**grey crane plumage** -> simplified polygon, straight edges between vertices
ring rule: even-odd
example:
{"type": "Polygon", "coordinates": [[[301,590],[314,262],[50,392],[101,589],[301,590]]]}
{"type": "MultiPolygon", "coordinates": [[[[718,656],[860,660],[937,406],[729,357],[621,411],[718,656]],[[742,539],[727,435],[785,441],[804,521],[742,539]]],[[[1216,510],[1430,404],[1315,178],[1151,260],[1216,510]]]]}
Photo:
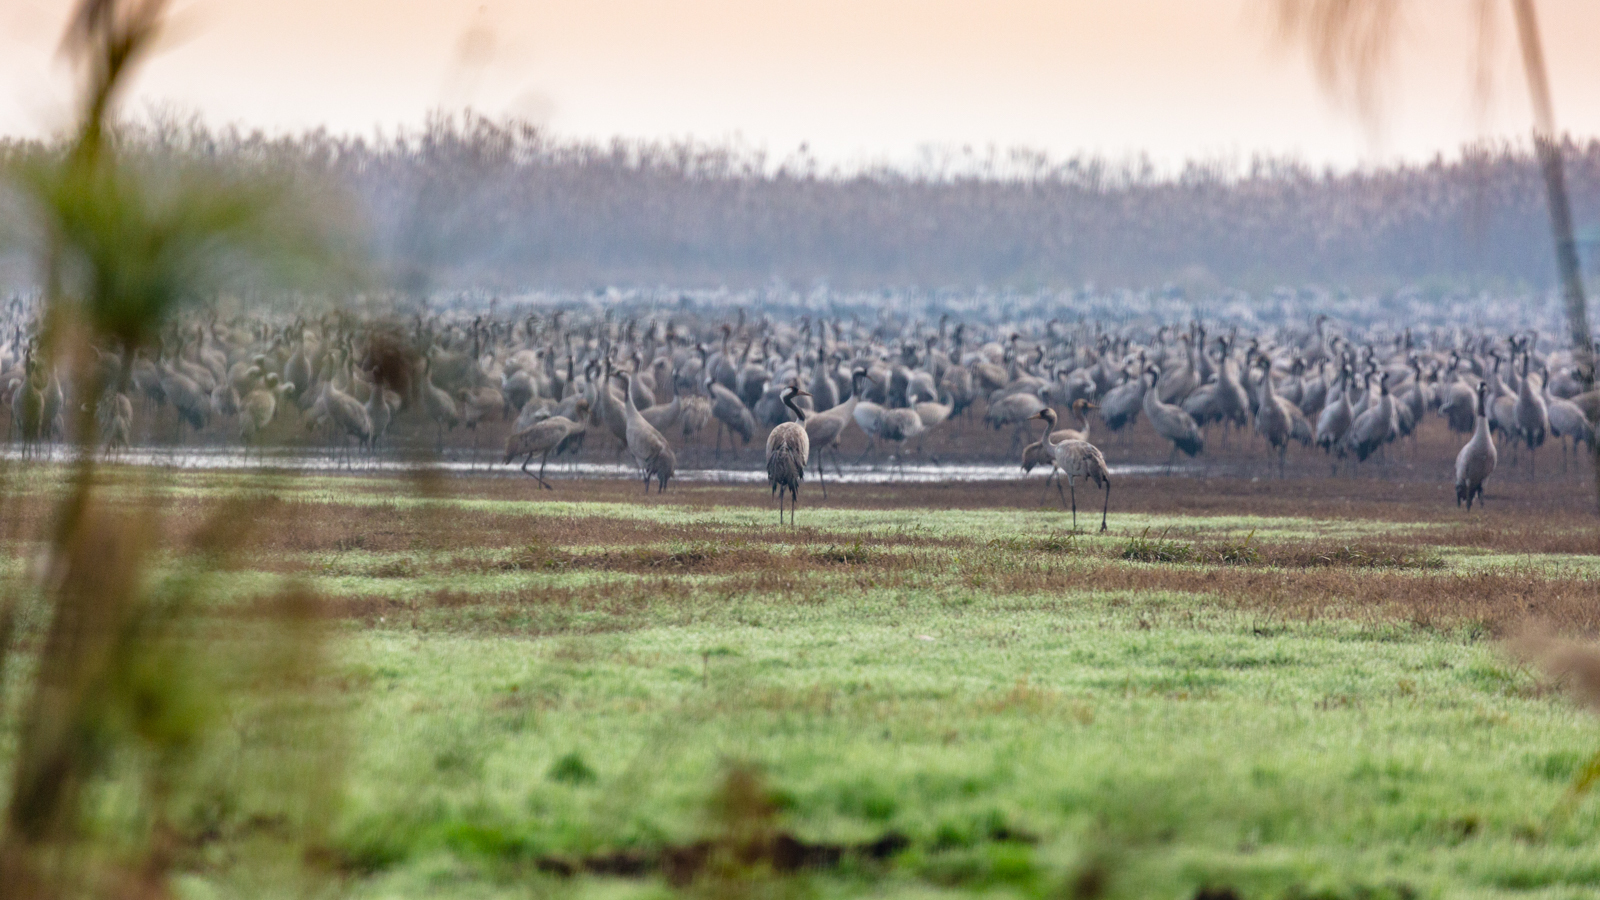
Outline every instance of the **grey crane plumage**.
{"type": "MultiPolygon", "coordinates": [[[[372,434],[372,422],[363,404],[331,382],[323,382],[323,398],[328,415],[340,436],[341,446],[346,438],[354,438],[356,451],[370,446],[372,434]]],[[[347,465],[350,459],[346,456],[347,465]]]]}
{"type": "Polygon", "coordinates": [[[813,371],[810,389],[813,407],[819,413],[826,412],[839,404],[839,384],[828,373],[826,349],[819,344],[816,363],[813,371]]]}
{"type": "Polygon", "coordinates": [[[1530,451],[1530,471],[1536,471],[1536,451],[1543,443],[1550,428],[1548,409],[1541,390],[1535,389],[1529,374],[1529,365],[1531,354],[1525,351],[1517,392],[1512,404],[1512,417],[1515,423],[1516,432],[1530,451]]]}
{"type": "Polygon", "coordinates": [[[625,421],[625,442],[627,449],[641,471],[647,494],[653,478],[659,483],[658,492],[664,492],[666,485],[675,472],[675,455],[665,439],[640,413],[634,401],[633,384],[633,374],[621,373],[615,376],[625,382],[623,397],[625,421]]]}
{"type": "Polygon", "coordinates": [[[861,400],[859,384],[866,374],[864,368],[852,372],[851,393],[846,400],[824,411],[808,415],[803,423],[808,436],[809,446],[815,450],[817,455],[817,474],[825,499],[827,495],[824,473],[825,465],[824,453],[834,449],[836,470],[842,475],[837,456],[837,448],[841,438],[854,418],[854,413],[861,400]]]}
{"type": "Polygon", "coordinates": [[[1349,374],[1347,370],[1341,370],[1339,380],[1342,387],[1337,398],[1324,406],[1318,418],[1315,436],[1316,444],[1327,452],[1337,453],[1338,457],[1343,458],[1345,451],[1343,438],[1353,422],[1352,408],[1349,399],[1349,374]]]}
{"type": "MultiPolygon", "coordinates": [[[[1042,439],[1050,450],[1053,467],[1066,477],[1071,493],[1071,505],[1074,531],[1076,527],[1076,512],[1075,483],[1079,477],[1087,478],[1104,489],[1105,496],[1102,514],[1101,532],[1107,531],[1107,520],[1110,483],[1108,467],[1100,450],[1086,441],[1069,439],[1054,443],[1050,430],[1054,423],[1053,410],[1049,416],[1042,411],[1034,417],[1045,420],[1045,432],[1042,439]]],[[[1060,493],[1060,476],[1057,480],[1058,496],[1060,493]]]]}
{"type": "Polygon", "coordinates": [[[1142,410],[1158,434],[1173,444],[1173,450],[1168,465],[1169,470],[1180,450],[1191,458],[1203,450],[1204,440],[1194,419],[1177,406],[1161,401],[1155,388],[1159,374],[1153,367],[1145,371],[1147,386],[1143,395],[1142,410]]]}
{"type": "Polygon", "coordinates": [[[1262,369],[1260,401],[1256,413],[1255,428],[1279,457],[1280,480],[1284,476],[1286,454],[1291,435],[1291,423],[1288,399],[1277,395],[1272,376],[1270,359],[1262,357],[1260,361],[1262,369]]]}
{"type": "Polygon", "coordinates": [[[119,391],[109,391],[97,405],[95,412],[96,421],[99,428],[102,443],[108,452],[114,453],[128,448],[131,444],[133,409],[130,397],[119,391]]]}
{"type": "Polygon", "coordinates": [[[581,420],[574,421],[563,416],[551,416],[511,435],[507,441],[504,463],[508,464],[518,456],[525,456],[520,469],[534,479],[545,489],[553,490],[552,486],[543,478],[549,455],[569,439],[585,430],[586,426],[581,420]],[[530,472],[528,468],[534,455],[540,456],[541,463],[538,473],[530,472]]]}
{"type": "Polygon", "coordinates": [[[1476,423],[1473,435],[1458,453],[1455,466],[1456,497],[1458,506],[1464,501],[1470,511],[1474,498],[1478,499],[1481,506],[1483,483],[1495,469],[1497,462],[1497,453],[1487,417],[1487,384],[1480,383],[1477,394],[1476,423]]]}
{"type": "Polygon", "coordinates": [[[1029,473],[1034,467],[1050,461],[1050,445],[1069,439],[1073,440],[1088,441],[1091,425],[1086,412],[1099,407],[1092,402],[1081,398],[1073,402],[1071,409],[1078,418],[1081,426],[1079,429],[1055,429],[1058,419],[1054,410],[1048,407],[1033,417],[1045,420],[1048,426],[1046,437],[1025,446],[1022,453],[1022,470],[1029,473]]]}
{"type": "Polygon", "coordinates": [[[1369,406],[1357,416],[1347,434],[1346,439],[1348,445],[1359,461],[1365,461],[1370,455],[1390,441],[1395,435],[1395,418],[1393,398],[1388,389],[1389,373],[1382,372],[1379,380],[1380,396],[1378,402],[1369,406]]]}
{"type": "Polygon", "coordinates": [[[751,412],[738,395],[714,379],[706,379],[706,387],[711,396],[711,414],[719,423],[716,447],[716,455],[720,459],[722,435],[724,431],[728,432],[730,449],[732,449],[732,435],[738,434],[746,446],[753,437],[756,426],[751,412]]]}
{"type": "Polygon", "coordinates": [[[242,400],[239,424],[241,440],[247,447],[261,435],[274,419],[278,406],[279,397],[293,392],[294,386],[290,384],[280,384],[277,374],[269,372],[264,376],[261,384],[247,393],[242,400]]]}
{"type": "Polygon", "coordinates": [[[1133,424],[1141,411],[1146,382],[1141,370],[1139,376],[1126,378],[1123,382],[1111,388],[1100,398],[1101,416],[1108,430],[1116,432],[1133,424]]]}
{"type": "Polygon", "coordinates": [[[1009,426],[1015,426],[1012,443],[1013,453],[1021,444],[1026,422],[1047,406],[1038,394],[1026,391],[1021,391],[1002,396],[991,401],[984,415],[985,422],[997,431],[1009,426]]]}
{"type": "Polygon", "coordinates": [[[657,404],[639,410],[641,416],[660,432],[664,433],[677,423],[682,410],[682,395],[675,395],[669,403],[657,404]]]}
{"type": "Polygon", "coordinates": [[[1550,395],[1546,397],[1547,411],[1552,435],[1563,440],[1564,468],[1566,464],[1567,446],[1566,440],[1570,439],[1572,451],[1576,451],[1578,444],[1582,443],[1592,451],[1595,443],[1594,428],[1580,407],[1572,401],[1550,395]]]}
{"type": "Polygon", "coordinates": [[[798,501],[798,490],[810,452],[810,440],[804,425],[807,415],[794,401],[796,397],[810,395],[796,385],[791,385],[783,391],[782,401],[796,416],[797,421],[781,423],[773,428],[768,437],[766,447],[766,466],[772,493],[778,500],[781,526],[783,518],[783,495],[786,490],[790,496],[790,525],[794,524],[795,507],[798,501]]]}
{"type": "Polygon", "coordinates": [[[1476,399],[1475,390],[1460,377],[1456,375],[1452,369],[1448,382],[1441,388],[1438,412],[1446,418],[1450,430],[1460,433],[1470,434],[1474,430],[1476,417],[1475,413],[1476,399]]]}
{"type": "Polygon", "coordinates": [[[436,386],[433,380],[433,363],[425,356],[422,363],[424,377],[421,390],[424,409],[437,426],[437,446],[442,452],[443,444],[443,436],[446,429],[453,430],[460,422],[460,414],[455,401],[448,392],[436,386]]]}
{"type": "Polygon", "coordinates": [[[205,427],[210,409],[210,396],[192,378],[164,364],[160,367],[162,390],[167,400],[172,403],[179,416],[179,427],[186,423],[196,433],[205,427]]]}
{"type": "Polygon", "coordinates": [[[386,435],[393,416],[386,389],[381,383],[375,383],[364,406],[371,425],[370,447],[375,451],[386,435]]]}

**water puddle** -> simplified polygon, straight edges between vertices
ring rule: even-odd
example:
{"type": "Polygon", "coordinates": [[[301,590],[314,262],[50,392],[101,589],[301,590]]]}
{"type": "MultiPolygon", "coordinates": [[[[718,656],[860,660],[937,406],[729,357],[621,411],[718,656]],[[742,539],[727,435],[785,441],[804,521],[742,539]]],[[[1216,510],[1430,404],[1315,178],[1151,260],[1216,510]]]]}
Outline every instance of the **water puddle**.
{"type": "MultiPolygon", "coordinates": [[[[231,448],[168,448],[146,447],[126,450],[101,458],[106,462],[133,466],[202,471],[249,471],[284,470],[323,474],[378,475],[401,474],[420,468],[462,476],[523,477],[518,464],[502,465],[498,456],[483,455],[475,459],[408,459],[334,456],[324,452],[281,450],[246,454],[231,448]]],[[[959,483],[1042,479],[1047,470],[1038,468],[1026,474],[1016,464],[874,465],[846,464],[839,473],[830,462],[824,477],[829,482],[855,484],[922,483],[959,483]]],[[[620,463],[569,462],[551,462],[546,469],[546,480],[638,478],[635,467],[620,463]]],[[[765,468],[682,468],[674,478],[683,482],[742,484],[767,483],[765,468]]],[[[56,444],[30,453],[29,460],[65,463],[74,458],[72,449],[56,444]]],[[[1158,465],[1111,466],[1111,475],[1141,475],[1166,473],[1166,467],[1158,465]]],[[[1171,474],[1197,476],[1205,471],[1199,466],[1177,466],[1171,474]]],[[[24,457],[15,447],[0,452],[0,458],[16,462],[24,457]]],[[[809,469],[806,480],[813,481],[818,473],[809,469]]],[[[536,461],[529,471],[538,471],[536,461]]]]}

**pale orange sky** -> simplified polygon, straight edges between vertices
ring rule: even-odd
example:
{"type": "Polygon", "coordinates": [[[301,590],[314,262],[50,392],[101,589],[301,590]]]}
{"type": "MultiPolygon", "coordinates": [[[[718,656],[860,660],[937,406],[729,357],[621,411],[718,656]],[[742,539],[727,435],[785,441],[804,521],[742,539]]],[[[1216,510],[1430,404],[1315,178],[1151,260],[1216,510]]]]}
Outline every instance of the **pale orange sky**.
{"type": "MultiPolygon", "coordinates": [[[[916,161],[925,146],[1031,146],[1063,155],[1083,150],[1114,155],[1145,150],[1165,166],[1189,157],[1247,157],[1255,152],[1292,153],[1314,163],[1350,164],[1451,151],[1473,137],[1526,133],[1528,114],[1511,24],[1501,1],[1498,77],[1488,112],[1475,111],[1470,92],[1471,0],[1415,0],[1392,78],[1383,130],[1375,134],[1319,92],[1302,55],[1275,46],[1263,21],[1264,0],[810,0],[800,3],[730,0],[176,0],[183,32],[141,75],[129,109],[162,103],[221,121],[281,130],[318,126],[360,134],[419,123],[430,108],[471,106],[488,114],[522,113],[572,136],[736,138],[782,157],[805,141],[826,162],[916,161]],[[476,46],[475,62],[463,62],[462,45],[476,46]]],[[[54,53],[68,0],[0,0],[0,133],[42,135],[64,122],[70,74],[54,53]]],[[[1600,1],[1542,0],[1539,4],[1559,124],[1582,135],[1600,133],[1600,1]]]]}

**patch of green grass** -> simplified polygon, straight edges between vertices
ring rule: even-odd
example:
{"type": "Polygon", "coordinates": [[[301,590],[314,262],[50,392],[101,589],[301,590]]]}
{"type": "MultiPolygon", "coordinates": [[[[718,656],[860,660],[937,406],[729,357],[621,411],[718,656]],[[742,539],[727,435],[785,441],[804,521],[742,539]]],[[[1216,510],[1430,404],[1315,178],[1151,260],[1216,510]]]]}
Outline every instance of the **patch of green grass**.
{"type": "MultiPolygon", "coordinates": [[[[1239,897],[1584,897],[1600,874],[1600,798],[1584,798],[1565,819],[1550,816],[1596,747],[1594,720],[1495,649],[1480,630],[1366,613],[1288,616],[1268,597],[1242,612],[1211,593],[1205,578],[1280,585],[1281,568],[1330,569],[1353,584],[1423,583],[1476,557],[1395,537],[1419,526],[1235,517],[1124,516],[1138,531],[1110,536],[1072,534],[1058,512],[802,509],[817,533],[773,536],[767,510],[405,498],[343,478],[306,485],[307,502],[381,505],[385,515],[488,506],[534,523],[573,515],[660,524],[660,532],[600,543],[582,535],[488,548],[449,544],[388,553],[356,539],[312,551],[281,551],[230,581],[238,603],[300,565],[341,613],[337,661],[348,711],[347,796],[318,853],[346,873],[353,897],[670,896],[664,876],[556,875],[554,863],[631,853],[641,860],[717,838],[731,826],[707,810],[732,769],[762,772],[772,829],[814,843],[856,847],[893,834],[907,843],[881,861],[850,856],[836,867],[781,877],[742,870],[690,893],[830,897],[1018,896],[1190,897],[1231,888],[1239,897]],[[1097,585],[1106,571],[1137,574],[1136,588],[1097,585]],[[1169,573],[1193,575],[1194,587],[1162,588],[1169,573]],[[1048,591],[1008,576],[1052,576],[1048,591]],[[679,526],[716,525],[710,537],[679,526]]],[[[186,870],[185,894],[247,897],[253,887],[228,881],[229,834],[186,870]]],[[[1529,580],[1594,564],[1586,557],[1522,564],[1529,580]]],[[[226,482],[213,478],[186,487],[202,493],[226,482]]]]}
{"type": "Polygon", "coordinates": [[[1120,554],[1121,558],[1131,561],[1153,563],[1188,563],[1196,556],[1192,544],[1164,538],[1166,531],[1154,538],[1150,538],[1148,527],[1138,535],[1128,539],[1121,549],[1120,554]]]}
{"type": "Polygon", "coordinates": [[[597,775],[580,753],[573,751],[559,758],[550,768],[547,773],[547,778],[552,781],[576,785],[589,784],[597,781],[597,775]]]}
{"type": "Polygon", "coordinates": [[[1079,533],[1070,531],[1053,531],[1043,536],[1015,536],[992,539],[986,545],[994,549],[1013,553],[1062,554],[1071,554],[1080,551],[1079,533]]]}
{"type": "Polygon", "coordinates": [[[1259,563],[1262,557],[1260,549],[1254,542],[1256,531],[1252,530],[1242,541],[1235,542],[1223,541],[1208,549],[1207,559],[1221,565],[1251,565],[1259,563]]]}
{"type": "Polygon", "coordinates": [[[879,551],[863,546],[859,540],[847,546],[830,545],[824,549],[810,551],[809,557],[819,562],[843,565],[859,565],[872,562],[879,558],[879,551]]]}

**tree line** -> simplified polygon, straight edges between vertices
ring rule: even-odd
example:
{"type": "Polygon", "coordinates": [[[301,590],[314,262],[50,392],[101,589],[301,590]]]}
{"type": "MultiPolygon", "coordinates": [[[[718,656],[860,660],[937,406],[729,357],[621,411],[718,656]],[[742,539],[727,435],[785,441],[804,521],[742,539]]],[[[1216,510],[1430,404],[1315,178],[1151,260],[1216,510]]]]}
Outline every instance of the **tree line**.
{"type": "MultiPolygon", "coordinates": [[[[260,166],[342,190],[364,222],[373,254],[405,286],[426,290],[459,287],[580,289],[605,285],[732,286],[827,284],[838,288],[1105,285],[1326,283],[1368,287],[1435,282],[1550,284],[1554,275],[1540,172],[1530,146],[1484,142],[1429,162],[1349,171],[1316,170],[1295,160],[1259,158],[1245,164],[1191,163],[1176,173],[1160,173],[1146,162],[1081,156],[1062,159],[1022,150],[971,158],[963,165],[915,171],[893,168],[825,169],[802,153],[778,161],[759,150],[713,143],[572,140],[522,122],[440,116],[419,129],[378,137],[340,136],[321,131],[281,136],[173,122],[122,129],[118,139],[140,153],[214,160],[225,167],[260,166]]],[[[1600,140],[1562,142],[1579,228],[1600,222],[1600,140]]],[[[52,148],[15,140],[0,146],[0,155],[12,162],[52,148]]]]}

